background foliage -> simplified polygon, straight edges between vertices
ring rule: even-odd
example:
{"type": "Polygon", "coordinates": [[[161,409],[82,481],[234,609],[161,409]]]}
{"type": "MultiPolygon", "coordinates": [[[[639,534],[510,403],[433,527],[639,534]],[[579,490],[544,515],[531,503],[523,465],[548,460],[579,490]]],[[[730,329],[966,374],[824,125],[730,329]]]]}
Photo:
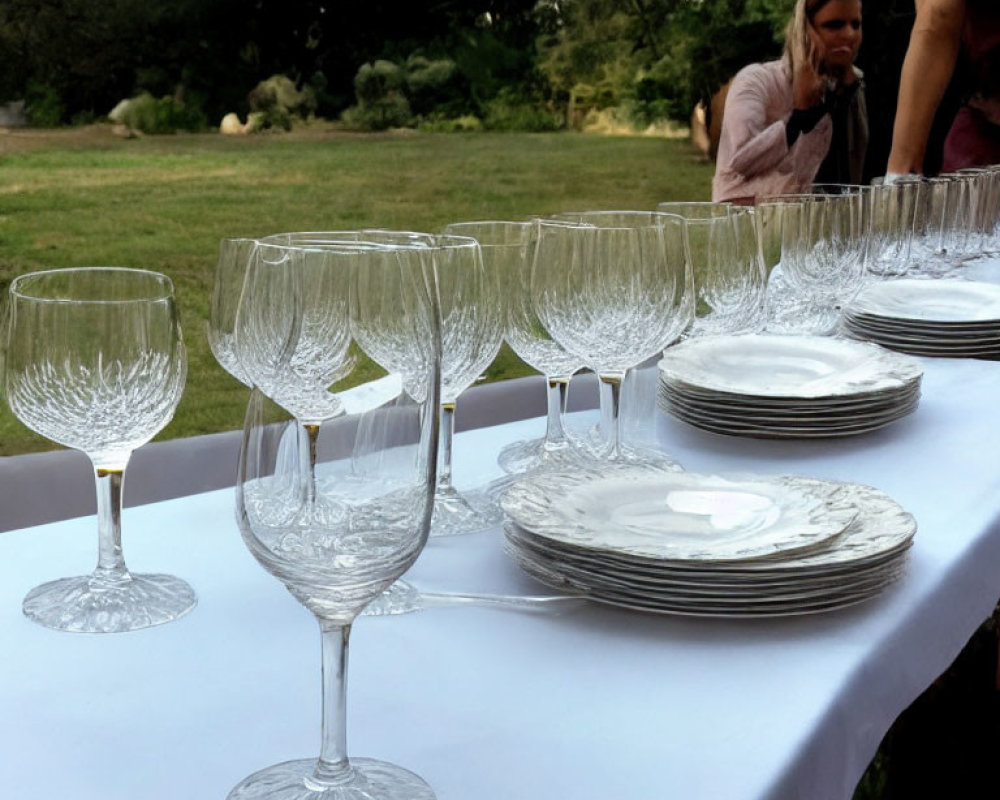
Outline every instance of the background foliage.
{"type": "MultiPolygon", "coordinates": [[[[174,111],[179,126],[216,125],[228,111],[244,117],[251,111],[250,91],[261,82],[281,74],[312,97],[311,112],[331,120],[346,112],[351,125],[370,130],[422,124],[446,131],[445,121],[475,118],[485,128],[542,130],[581,125],[591,112],[615,107],[638,126],[668,118],[687,121],[696,101],[705,101],[743,65],[778,55],[792,0],[443,0],[336,2],[325,0],[0,0],[0,102],[25,98],[31,121],[41,125],[86,121],[105,116],[120,100],[146,93],[174,111]]],[[[882,0],[865,7],[866,46],[861,50],[880,108],[894,108],[894,89],[912,15],[912,0],[882,0]]]]}

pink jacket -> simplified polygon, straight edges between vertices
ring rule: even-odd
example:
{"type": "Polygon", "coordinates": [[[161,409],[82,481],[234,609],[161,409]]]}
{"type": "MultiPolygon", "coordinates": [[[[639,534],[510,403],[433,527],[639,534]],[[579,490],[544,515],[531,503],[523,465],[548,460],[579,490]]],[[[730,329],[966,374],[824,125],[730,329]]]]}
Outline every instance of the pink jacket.
{"type": "Polygon", "coordinates": [[[829,148],[832,135],[832,121],[826,114],[809,133],[800,134],[789,149],[787,145],[785,124],[793,111],[793,101],[790,70],[784,59],[746,66],[734,78],[726,99],[712,191],[713,202],[752,197],[756,199],[780,194],[804,192],[809,189],[829,148]]]}

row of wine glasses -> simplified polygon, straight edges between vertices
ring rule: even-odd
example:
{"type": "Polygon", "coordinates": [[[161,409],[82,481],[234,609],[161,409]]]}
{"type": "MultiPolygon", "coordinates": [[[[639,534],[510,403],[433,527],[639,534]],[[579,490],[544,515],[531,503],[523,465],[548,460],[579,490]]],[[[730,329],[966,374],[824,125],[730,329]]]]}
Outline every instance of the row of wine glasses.
{"type": "MultiPolygon", "coordinates": [[[[237,514],[246,547],[320,620],[324,658],[324,708],[320,758],[265,770],[238,784],[231,797],[354,797],[433,798],[430,788],[411,772],[378,761],[346,758],[345,682],[349,631],[355,615],[411,565],[426,541],[433,504],[440,396],[440,326],[436,264],[421,250],[349,243],[336,247],[294,247],[258,242],[238,242],[236,302],[228,321],[230,337],[216,337],[231,356],[231,369],[252,385],[238,471],[237,514]],[[386,389],[386,373],[402,377],[386,389]]],[[[94,464],[98,495],[99,559],[93,575],[53,582],[34,589],[24,601],[25,614],[46,626],[78,632],[121,632],[167,622],[191,610],[196,600],[188,584],[170,576],[130,574],[122,557],[120,524],[123,474],[131,453],[167,424],[183,391],[186,363],[171,283],[165,276],[140,270],[92,268],[48,271],[20,276],[11,285],[6,313],[5,389],[11,409],[26,425],[60,443],[86,452],[94,464]]]]}
{"type": "MultiPolygon", "coordinates": [[[[445,456],[439,488],[439,514],[453,517],[455,531],[484,527],[451,484],[451,439],[455,401],[493,358],[504,335],[522,358],[546,373],[550,396],[547,437],[532,450],[508,453],[510,469],[522,469],[566,450],[560,419],[569,378],[587,360],[601,373],[607,417],[616,420],[617,392],[628,365],[661,349],[684,328],[684,278],[666,273],[684,263],[677,231],[650,213],[593,212],[544,222],[457,223],[444,236],[388,231],[353,231],[283,234],[262,239],[225,239],[220,246],[209,336],[219,362],[245,384],[256,384],[299,421],[305,472],[298,485],[305,499],[316,502],[315,467],[320,426],[344,413],[339,395],[331,390],[354,360],[345,326],[346,297],[335,308],[324,282],[337,273],[336,262],[431,256],[437,274],[446,344],[442,408],[445,456]],[[550,305],[542,312],[534,298],[553,296],[544,281],[558,285],[568,275],[586,289],[579,279],[603,259],[605,274],[624,291],[606,287],[604,296],[577,294],[584,315],[608,313],[602,324],[582,327],[563,294],[561,311],[550,305]],[[645,338],[623,337],[624,347],[612,357],[614,337],[592,336],[594,331],[620,332],[634,314],[658,321],[645,338]],[[605,349],[595,358],[560,343],[583,334],[605,349]],[[627,274],[665,289],[654,300],[627,274]],[[249,291],[275,301],[255,306],[242,304],[249,291]],[[625,243],[620,257],[608,261],[615,239],[625,243]],[[256,336],[237,330],[239,308],[245,308],[241,324],[254,330],[256,336]],[[663,251],[647,270],[642,254],[663,251]],[[650,236],[663,238],[663,247],[650,245],[650,236]],[[254,342],[237,354],[236,341],[254,342]],[[609,298],[617,298],[617,306],[599,307],[609,298]]],[[[169,422],[182,390],[185,360],[169,279],[139,270],[85,269],[21,277],[11,289],[7,382],[10,406],[22,421],[52,439],[89,453],[95,465],[99,497],[99,565],[94,575],[35,591],[24,606],[27,614],[49,625],[72,630],[127,630],[172,619],[195,604],[190,588],[160,580],[161,591],[154,591],[145,578],[130,575],[121,556],[120,523],[122,480],[128,454],[169,422]],[[124,444],[112,445],[127,416],[139,432],[121,433],[124,444]],[[142,335],[112,338],[111,331],[143,329],[142,335]],[[150,406],[149,412],[125,414],[128,407],[150,406]]],[[[393,371],[403,375],[411,364],[404,358],[395,360],[393,371]]],[[[617,434],[606,443],[609,456],[619,452],[617,434]]]]}
{"type": "MultiPolygon", "coordinates": [[[[618,393],[625,373],[684,333],[695,311],[690,243],[683,218],[658,212],[585,212],[522,224],[459,226],[442,235],[371,231],[294,234],[222,242],[212,307],[211,342],[221,364],[251,388],[238,473],[237,516],[247,549],[319,620],[324,653],[324,714],[319,759],[285,763],[252,775],[233,790],[231,797],[355,797],[363,789],[381,797],[433,797],[425,783],[404,769],[346,755],[345,682],[350,624],[365,606],[407,571],[426,542],[434,509],[439,429],[459,395],[494,357],[502,337],[517,325],[527,340],[521,348],[555,379],[566,380],[579,364],[588,364],[601,378],[608,436],[599,456],[611,459],[626,457],[618,433],[618,393]]],[[[184,584],[161,576],[130,576],[121,558],[120,525],[121,478],[130,452],[167,423],[183,388],[184,358],[169,279],[137,270],[70,270],[23,277],[12,285],[5,387],[14,413],[38,431],[91,454],[98,480],[101,557],[95,574],[47,602],[57,619],[45,619],[26,599],[25,612],[48,624],[73,630],[127,630],[172,619],[194,606],[194,595],[184,584]],[[139,592],[140,621],[107,600],[149,585],[139,592]],[[77,621],[84,601],[80,584],[100,599],[77,621]],[[153,593],[181,603],[157,611],[153,593]]]]}
{"type": "Polygon", "coordinates": [[[1000,249],[1000,165],[950,172],[931,178],[912,177],[888,184],[858,185],[815,185],[810,193],[766,198],[754,208],[762,257],[771,276],[771,330],[831,334],[838,329],[842,309],[851,302],[867,281],[905,276],[936,277],[964,275],[968,262],[1000,249]]]}
{"type": "MultiPolygon", "coordinates": [[[[358,259],[360,249],[370,250],[368,258],[383,258],[385,252],[392,252],[396,258],[430,259],[438,279],[438,300],[441,311],[443,340],[441,424],[442,432],[442,460],[438,481],[432,530],[435,535],[448,535],[485,529],[498,521],[485,498],[474,504],[452,484],[452,461],[455,412],[459,395],[473,383],[496,356],[502,340],[502,320],[495,259],[501,257],[502,247],[482,247],[470,237],[447,233],[441,235],[379,230],[299,232],[266,236],[254,247],[252,240],[224,240],[220,246],[209,338],[219,362],[239,379],[248,382],[239,365],[241,357],[225,350],[226,343],[234,340],[235,308],[246,290],[246,266],[252,259],[268,258],[268,252],[278,253],[277,257],[306,265],[330,257],[358,259]]],[[[294,375],[260,376],[274,386],[270,393],[280,402],[295,385],[294,375]]],[[[297,413],[308,436],[315,437],[324,418],[336,417],[335,405],[310,420],[297,413]]],[[[303,356],[315,367],[316,356],[306,337],[298,345],[303,356]]],[[[322,405],[329,393],[324,390],[311,396],[322,405]]],[[[396,371],[406,371],[406,361],[396,364],[396,371]]],[[[294,413],[296,403],[283,403],[294,413]]],[[[308,274],[300,269],[303,281],[309,282],[308,274]]],[[[252,352],[242,355],[243,359],[255,357],[252,352]]],[[[315,297],[304,300],[308,305],[315,297]]]]}
{"type": "Polygon", "coordinates": [[[622,386],[630,369],[652,357],[682,336],[756,331],[764,325],[765,272],[760,256],[752,210],[725,203],[662,204],[658,211],[601,211],[567,212],[529,221],[482,221],[452,224],[445,230],[464,233],[478,240],[501,292],[492,302],[504,310],[503,336],[520,358],[545,376],[547,388],[547,432],[541,440],[516,443],[500,453],[498,461],[507,472],[517,473],[578,458],[659,460],[660,454],[623,444],[620,409],[622,386]],[[569,446],[561,420],[571,376],[584,365],[599,375],[603,434],[569,446]]]}

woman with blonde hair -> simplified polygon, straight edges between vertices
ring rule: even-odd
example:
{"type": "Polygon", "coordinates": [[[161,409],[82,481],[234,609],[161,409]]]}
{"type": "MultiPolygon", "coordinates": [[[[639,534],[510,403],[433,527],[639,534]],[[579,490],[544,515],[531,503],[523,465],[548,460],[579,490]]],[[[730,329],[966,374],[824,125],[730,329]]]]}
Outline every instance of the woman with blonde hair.
{"type": "Polygon", "coordinates": [[[861,183],[868,138],[868,127],[861,73],[853,64],[862,38],[861,0],[798,0],[786,30],[785,53],[780,60],[746,66],[735,76],[726,99],[713,190],[713,200],[751,202],[770,196],[808,191],[813,183],[861,183]]]}

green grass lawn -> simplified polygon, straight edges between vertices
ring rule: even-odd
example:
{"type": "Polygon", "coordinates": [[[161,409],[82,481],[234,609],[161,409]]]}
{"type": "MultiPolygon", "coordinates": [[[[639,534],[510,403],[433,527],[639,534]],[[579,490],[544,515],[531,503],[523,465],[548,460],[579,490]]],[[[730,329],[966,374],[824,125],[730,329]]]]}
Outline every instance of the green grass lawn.
{"type": "MultiPolygon", "coordinates": [[[[227,236],[259,236],[281,231],[375,227],[436,232],[449,222],[478,219],[513,219],[568,210],[599,209],[653,209],[660,201],[709,199],[712,167],[701,160],[685,140],[572,134],[342,134],[320,125],[295,134],[229,138],[214,134],[117,139],[100,126],[82,132],[0,134],[0,291],[18,274],[43,268],[96,265],[140,267],[165,272],[175,281],[189,359],[188,387],[174,419],[158,438],[182,437],[240,427],[248,393],[215,364],[205,333],[218,239],[227,236]]],[[[43,449],[53,446],[23,427],[4,406],[0,410],[0,456],[43,449]]],[[[531,371],[505,349],[487,373],[490,380],[510,377],[531,371]]]]}

